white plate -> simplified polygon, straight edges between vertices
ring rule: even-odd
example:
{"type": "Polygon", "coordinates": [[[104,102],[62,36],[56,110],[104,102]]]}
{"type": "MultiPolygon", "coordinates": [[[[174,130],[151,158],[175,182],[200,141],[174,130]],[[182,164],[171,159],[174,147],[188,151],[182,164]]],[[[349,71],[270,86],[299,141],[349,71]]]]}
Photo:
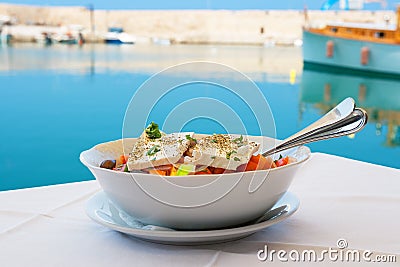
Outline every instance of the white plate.
{"type": "Polygon", "coordinates": [[[225,242],[243,238],[279,222],[291,216],[299,207],[299,200],[294,194],[287,192],[272,209],[268,211],[259,219],[241,226],[230,228],[212,230],[190,231],[184,231],[176,230],[150,225],[145,225],[119,210],[107,197],[104,192],[99,192],[89,199],[86,205],[86,212],[89,217],[98,223],[112,229],[132,236],[147,241],[166,244],[182,245],[207,244],[225,242]]]}

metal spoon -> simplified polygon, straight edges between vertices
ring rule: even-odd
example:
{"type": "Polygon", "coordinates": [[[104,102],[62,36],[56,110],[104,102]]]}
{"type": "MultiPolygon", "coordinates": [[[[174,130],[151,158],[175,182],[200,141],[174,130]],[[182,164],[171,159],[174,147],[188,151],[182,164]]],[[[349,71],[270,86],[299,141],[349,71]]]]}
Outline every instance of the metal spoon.
{"type": "Polygon", "coordinates": [[[367,114],[363,109],[355,108],[354,100],[351,98],[347,98],[330,111],[320,119],[304,129],[279,143],[278,145],[264,152],[262,155],[267,156],[287,149],[309,143],[338,137],[352,134],[358,132],[366,125],[368,118],[367,114]]]}
{"type": "Polygon", "coordinates": [[[303,144],[318,141],[352,134],[362,129],[365,125],[367,121],[367,115],[365,111],[361,109],[357,108],[353,112],[349,117],[339,123],[335,124],[327,130],[320,131],[305,138],[286,144],[285,147],[282,147],[278,150],[280,151],[303,144]],[[301,144],[298,143],[301,142],[301,144]]]}

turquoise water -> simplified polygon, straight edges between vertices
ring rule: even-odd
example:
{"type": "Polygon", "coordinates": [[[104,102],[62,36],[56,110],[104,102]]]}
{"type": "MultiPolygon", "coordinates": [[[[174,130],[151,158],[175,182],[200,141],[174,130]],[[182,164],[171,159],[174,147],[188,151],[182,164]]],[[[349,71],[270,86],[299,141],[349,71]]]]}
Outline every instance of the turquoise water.
{"type": "MultiPolygon", "coordinates": [[[[309,10],[316,9],[320,9],[324,3],[330,3],[332,9],[336,10],[339,9],[339,0],[333,1],[328,0],[316,1],[307,0],[299,1],[294,0],[276,1],[266,1],[250,0],[246,1],[234,0],[209,0],[205,1],[191,0],[181,1],[177,0],[167,1],[158,0],[144,1],[126,1],[120,0],[112,1],[98,0],[91,4],[96,9],[157,9],[169,9],[173,10],[180,9],[212,9],[235,10],[262,9],[260,10],[275,9],[294,9],[303,10],[306,5],[309,10]]],[[[40,0],[9,0],[6,2],[20,4],[46,5],[77,6],[84,6],[88,7],[88,5],[81,1],[75,0],[61,0],[55,2],[40,0]]],[[[368,10],[378,10],[383,9],[380,3],[378,1],[365,3],[364,8],[368,10]]],[[[391,0],[386,0],[387,8],[395,8],[397,1],[391,0]]]]}
{"type": "MultiPolygon", "coordinates": [[[[331,107],[347,96],[355,97],[358,105],[367,109],[370,115],[370,121],[364,130],[351,138],[346,137],[310,144],[312,150],[346,157],[400,169],[400,136],[399,132],[400,112],[400,81],[369,77],[350,76],[336,73],[325,73],[301,69],[301,51],[297,48],[278,48],[211,46],[132,46],[128,47],[102,46],[65,46],[43,47],[31,45],[19,45],[12,47],[0,47],[0,126],[0,190],[5,190],[80,181],[93,179],[92,175],[79,161],[80,152],[100,142],[121,138],[123,119],[126,109],[133,94],[141,84],[153,74],[173,64],[195,60],[211,60],[227,64],[243,72],[253,78],[269,103],[276,122],[277,138],[285,138],[317,119],[331,107]],[[291,81],[289,74],[297,73],[296,79],[291,81]]],[[[209,122],[206,132],[219,132],[222,128],[218,124],[209,122]]],[[[193,123],[188,128],[201,130],[205,123],[193,123]]],[[[257,130],[249,125],[249,134],[257,134],[257,130]]],[[[162,120],[162,105],[158,114],[162,120]]],[[[212,96],[213,92],[209,87],[208,94],[212,96]]]]}

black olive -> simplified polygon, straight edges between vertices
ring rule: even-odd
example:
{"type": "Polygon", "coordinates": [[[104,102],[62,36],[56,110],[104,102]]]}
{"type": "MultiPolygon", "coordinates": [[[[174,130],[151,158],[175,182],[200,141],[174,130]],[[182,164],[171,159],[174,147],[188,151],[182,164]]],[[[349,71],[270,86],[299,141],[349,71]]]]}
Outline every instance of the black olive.
{"type": "Polygon", "coordinates": [[[115,168],[116,164],[116,160],[104,160],[100,165],[101,168],[111,169],[115,168]]]}

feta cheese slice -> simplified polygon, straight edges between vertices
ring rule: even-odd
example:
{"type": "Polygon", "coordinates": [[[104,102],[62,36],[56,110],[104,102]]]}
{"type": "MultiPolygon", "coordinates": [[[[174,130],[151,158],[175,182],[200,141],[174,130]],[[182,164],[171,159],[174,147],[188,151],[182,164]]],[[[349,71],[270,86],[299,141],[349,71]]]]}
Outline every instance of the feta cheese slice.
{"type": "Polygon", "coordinates": [[[188,148],[192,137],[194,133],[190,132],[175,133],[167,134],[161,131],[161,137],[156,139],[150,139],[144,131],[140,137],[139,137],[131,152],[127,162],[128,171],[139,170],[147,168],[170,164],[173,164],[179,161],[183,154],[188,148]]]}
{"type": "Polygon", "coordinates": [[[238,166],[248,163],[251,157],[259,148],[260,144],[250,141],[241,135],[216,134],[197,139],[196,145],[192,149],[191,156],[184,156],[184,162],[188,164],[208,166],[230,170],[236,170],[238,166]]]}

